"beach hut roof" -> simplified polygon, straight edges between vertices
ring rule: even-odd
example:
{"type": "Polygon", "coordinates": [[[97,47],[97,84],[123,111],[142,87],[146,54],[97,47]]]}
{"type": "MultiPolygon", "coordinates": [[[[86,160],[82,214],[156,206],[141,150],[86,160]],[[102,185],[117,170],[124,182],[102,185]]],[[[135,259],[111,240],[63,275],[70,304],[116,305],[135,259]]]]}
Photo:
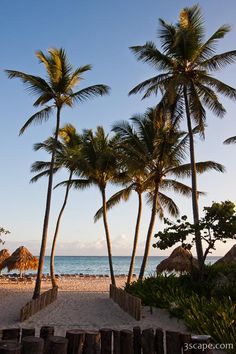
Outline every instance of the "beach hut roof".
{"type": "Polygon", "coordinates": [[[215,262],[215,264],[230,264],[235,263],[236,265],[236,245],[234,245],[225,255],[215,262]]]}
{"type": "Polygon", "coordinates": [[[38,265],[38,258],[33,256],[29,251],[28,249],[22,246],[21,246],[14,251],[11,256],[6,259],[1,263],[0,268],[1,269],[7,267],[9,272],[10,270],[17,269],[21,271],[21,272],[26,271],[29,269],[37,269],[38,265]]]}
{"type": "Polygon", "coordinates": [[[170,271],[168,272],[175,271],[182,272],[187,271],[191,271],[192,267],[197,268],[198,264],[197,260],[193,257],[191,252],[181,246],[180,246],[173,250],[173,251],[170,256],[161,262],[156,268],[157,272],[162,273],[160,272],[166,271],[170,271]]]}
{"type": "Polygon", "coordinates": [[[6,249],[2,249],[0,252],[0,265],[4,260],[11,256],[10,255],[10,254],[8,250],[6,249]]]}

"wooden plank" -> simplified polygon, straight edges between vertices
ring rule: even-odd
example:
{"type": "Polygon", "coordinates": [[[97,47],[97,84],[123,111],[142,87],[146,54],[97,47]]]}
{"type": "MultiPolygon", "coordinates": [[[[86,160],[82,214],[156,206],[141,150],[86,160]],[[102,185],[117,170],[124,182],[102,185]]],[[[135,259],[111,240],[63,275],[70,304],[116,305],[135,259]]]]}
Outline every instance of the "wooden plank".
{"type": "Polygon", "coordinates": [[[113,354],[121,354],[120,349],[120,331],[116,330],[113,330],[113,354]]]}
{"type": "Polygon", "coordinates": [[[9,341],[8,340],[4,341],[0,341],[0,354],[21,354],[21,345],[18,343],[13,341],[9,341]]]}
{"type": "Polygon", "coordinates": [[[155,339],[155,344],[156,354],[164,354],[164,334],[162,329],[161,328],[157,328],[156,330],[155,339]]]}
{"type": "Polygon", "coordinates": [[[85,331],[79,330],[68,330],[66,333],[66,337],[68,340],[68,345],[67,354],[82,354],[83,346],[85,338],[85,331]]]}
{"type": "Polygon", "coordinates": [[[84,347],[83,350],[83,354],[100,354],[100,333],[97,331],[88,331],[90,332],[86,332],[85,337],[84,347]]]}
{"type": "Polygon", "coordinates": [[[32,336],[27,336],[22,339],[22,354],[43,354],[44,344],[44,340],[41,338],[36,337],[32,336]]]}
{"type": "Polygon", "coordinates": [[[141,354],[142,352],[141,339],[141,335],[142,337],[140,326],[139,328],[138,326],[133,328],[134,342],[134,354],[141,354]]]}
{"type": "Polygon", "coordinates": [[[141,343],[142,343],[143,354],[155,354],[155,337],[154,330],[151,328],[150,328],[142,331],[141,343]]]}
{"type": "Polygon", "coordinates": [[[129,330],[123,330],[121,331],[120,332],[120,354],[134,354],[133,343],[133,332],[129,330]]]}
{"type": "Polygon", "coordinates": [[[181,337],[179,332],[170,331],[166,331],[166,354],[182,354],[182,346],[181,337]]]}
{"type": "Polygon", "coordinates": [[[112,329],[106,328],[102,328],[101,330],[100,328],[101,340],[101,354],[112,354],[112,329]]]}
{"type": "Polygon", "coordinates": [[[7,329],[3,329],[2,332],[2,340],[15,340],[19,342],[20,336],[20,328],[11,328],[7,329]]]}
{"type": "Polygon", "coordinates": [[[67,354],[67,351],[68,339],[60,336],[50,336],[48,339],[47,349],[46,350],[46,354],[67,354]]]}

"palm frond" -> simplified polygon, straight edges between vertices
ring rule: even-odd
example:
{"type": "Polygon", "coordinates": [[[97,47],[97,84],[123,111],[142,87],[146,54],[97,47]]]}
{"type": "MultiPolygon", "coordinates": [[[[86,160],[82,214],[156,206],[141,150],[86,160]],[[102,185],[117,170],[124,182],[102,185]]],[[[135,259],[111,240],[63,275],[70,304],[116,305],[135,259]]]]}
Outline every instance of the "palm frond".
{"type": "Polygon", "coordinates": [[[95,85],[88,87],[74,93],[70,95],[70,98],[74,100],[75,101],[83,102],[87,100],[88,99],[99,96],[102,96],[109,93],[110,89],[109,86],[103,85],[95,85]]]}
{"type": "MultiPolygon", "coordinates": [[[[35,183],[40,179],[43,177],[47,177],[49,176],[51,172],[50,169],[45,169],[45,170],[32,177],[30,180],[30,183],[35,183]]],[[[53,170],[53,174],[57,173],[59,169],[60,168],[54,167],[53,170]]],[[[35,171],[31,170],[33,171],[31,172],[36,172],[36,169],[35,171]]]]}
{"type": "MultiPolygon", "coordinates": [[[[108,210],[112,209],[115,205],[119,204],[121,200],[127,201],[129,198],[133,189],[133,185],[130,185],[130,186],[123,189],[117,192],[111,197],[107,200],[106,204],[107,210],[108,210]]],[[[103,207],[101,207],[96,213],[94,216],[94,222],[96,222],[102,217],[103,213],[103,207]]]]}
{"type": "Polygon", "coordinates": [[[78,189],[85,189],[91,186],[93,183],[92,179],[72,179],[71,181],[65,180],[67,181],[63,181],[57,184],[56,185],[54,188],[55,189],[61,186],[62,186],[66,187],[69,183],[73,188],[78,189]]]}
{"type": "Polygon", "coordinates": [[[231,64],[235,63],[236,59],[236,50],[232,50],[234,51],[223,52],[225,53],[218,54],[202,62],[201,61],[200,67],[206,70],[213,71],[219,70],[231,64]]]}
{"type": "MultiPolygon", "coordinates": [[[[203,162],[197,162],[196,165],[196,169],[197,173],[201,174],[212,170],[223,173],[225,172],[225,167],[221,164],[217,163],[213,161],[205,161],[203,162]]],[[[176,176],[177,177],[190,177],[191,175],[191,165],[189,164],[183,164],[183,165],[169,169],[168,172],[176,176]]]]}
{"type": "Polygon", "coordinates": [[[20,130],[19,135],[22,135],[27,128],[32,124],[40,124],[44,121],[46,121],[49,119],[50,115],[51,114],[53,110],[53,106],[49,106],[45,108],[31,116],[23,126],[20,130]]]}
{"type": "Polygon", "coordinates": [[[231,137],[227,139],[222,143],[226,144],[236,144],[236,136],[232,136],[234,137],[231,137]]]}

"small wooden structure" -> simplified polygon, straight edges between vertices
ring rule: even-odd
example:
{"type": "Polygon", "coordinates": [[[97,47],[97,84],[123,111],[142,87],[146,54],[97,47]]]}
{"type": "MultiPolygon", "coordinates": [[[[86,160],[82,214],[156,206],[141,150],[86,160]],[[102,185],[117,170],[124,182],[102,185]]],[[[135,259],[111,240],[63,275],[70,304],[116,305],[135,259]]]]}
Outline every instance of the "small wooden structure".
{"type": "Polygon", "coordinates": [[[20,321],[22,322],[26,320],[34,314],[38,312],[46,307],[57,299],[58,291],[58,287],[54,287],[43,293],[39,296],[39,298],[32,300],[25,305],[21,310],[20,315],[20,321]]]}
{"type": "Polygon", "coordinates": [[[234,245],[226,254],[214,263],[214,264],[218,265],[219,264],[235,264],[236,266],[236,245],[234,245]]]}
{"type": "Polygon", "coordinates": [[[192,256],[192,254],[189,250],[180,246],[176,248],[175,248],[169,257],[165,259],[159,264],[157,265],[156,270],[159,273],[166,271],[169,272],[175,271],[180,272],[191,272],[192,269],[198,267],[198,263],[196,259],[192,256]]]}
{"type": "Polygon", "coordinates": [[[7,267],[9,272],[15,269],[19,270],[20,272],[20,276],[22,276],[23,272],[28,271],[26,270],[32,269],[34,270],[38,268],[38,258],[33,256],[29,251],[28,249],[22,246],[21,246],[14,251],[11,256],[5,259],[0,265],[0,270],[7,267]]]}
{"type": "Polygon", "coordinates": [[[10,255],[10,254],[8,250],[6,249],[2,249],[0,252],[0,273],[1,275],[1,270],[2,270],[1,266],[4,261],[11,256],[10,255]]]}
{"type": "Polygon", "coordinates": [[[132,295],[128,294],[124,289],[118,288],[111,284],[110,287],[110,298],[115,302],[126,312],[134,318],[139,321],[141,318],[141,307],[142,307],[141,303],[141,299],[132,295]]]}
{"type": "MultiPolygon", "coordinates": [[[[191,336],[190,334],[168,331],[164,332],[161,328],[151,328],[143,330],[139,327],[134,327],[133,330],[114,330],[109,328],[97,330],[88,330],[78,329],[68,330],[65,337],[54,336],[54,328],[49,326],[47,327],[42,327],[40,331],[40,338],[33,336],[22,336],[24,329],[16,328],[2,330],[2,337],[0,340],[0,353],[9,354],[11,353],[18,354],[95,354],[172,354],[193,353],[191,349],[187,350],[187,346],[191,347],[194,343],[209,344],[210,336],[191,336]]],[[[193,354],[212,354],[213,352],[210,346],[205,349],[195,349],[193,354]]],[[[35,329],[31,329],[33,334],[35,329]]]]}

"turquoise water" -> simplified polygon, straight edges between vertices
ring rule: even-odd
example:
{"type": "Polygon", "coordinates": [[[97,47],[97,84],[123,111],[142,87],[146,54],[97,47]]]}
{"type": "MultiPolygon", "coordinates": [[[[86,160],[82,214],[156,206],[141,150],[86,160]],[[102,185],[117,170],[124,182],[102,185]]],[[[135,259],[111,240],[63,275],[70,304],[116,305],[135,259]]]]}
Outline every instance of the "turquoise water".
{"type": "MultiPolygon", "coordinates": [[[[59,274],[74,274],[78,273],[89,274],[109,274],[108,258],[105,256],[56,256],[55,259],[55,272],[59,274]]],[[[129,269],[130,257],[126,256],[113,256],[113,262],[114,270],[115,274],[127,274],[129,269]]],[[[153,256],[149,257],[146,271],[146,275],[150,275],[154,273],[157,265],[167,257],[153,256]]],[[[142,256],[136,257],[134,273],[138,274],[139,272],[142,260],[142,256]]],[[[49,273],[49,262],[50,258],[46,256],[45,262],[44,273],[49,273]]],[[[213,263],[220,257],[209,257],[208,262],[213,263]]]]}
{"type": "MultiPolygon", "coordinates": [[[[86,274],[99,274],[108,275],[109,271],[108,256],[55,256],[55,274],[79,274],[81,273],[86,274]]],[[[130,261],[130,257],[126,256],[113,256],[113,263],[114,271],[116,275],[123,274],[127,275],[129,268],[130,261]]],[[[150,275],[154,274],[157,265],[166,257],[157,256],[149,257],[145,275],[150,275]]],[[[141,256],[137,256],[135,262],[134,274],[138,274],[141,266],[142,258],[141,256]]],[[[50,257],[45,256],[44,274],[50,273],[50,257]]],[[[208,263],[213,263],[220,257],[208,257],[208,263]]],[[[5,269],[2,273],[6,273],[5,269]]],[[[27,273],[35,273],[30,271],[27,273]]],[[[15,274],[15,271],[10,272],[15,274]]]]}

